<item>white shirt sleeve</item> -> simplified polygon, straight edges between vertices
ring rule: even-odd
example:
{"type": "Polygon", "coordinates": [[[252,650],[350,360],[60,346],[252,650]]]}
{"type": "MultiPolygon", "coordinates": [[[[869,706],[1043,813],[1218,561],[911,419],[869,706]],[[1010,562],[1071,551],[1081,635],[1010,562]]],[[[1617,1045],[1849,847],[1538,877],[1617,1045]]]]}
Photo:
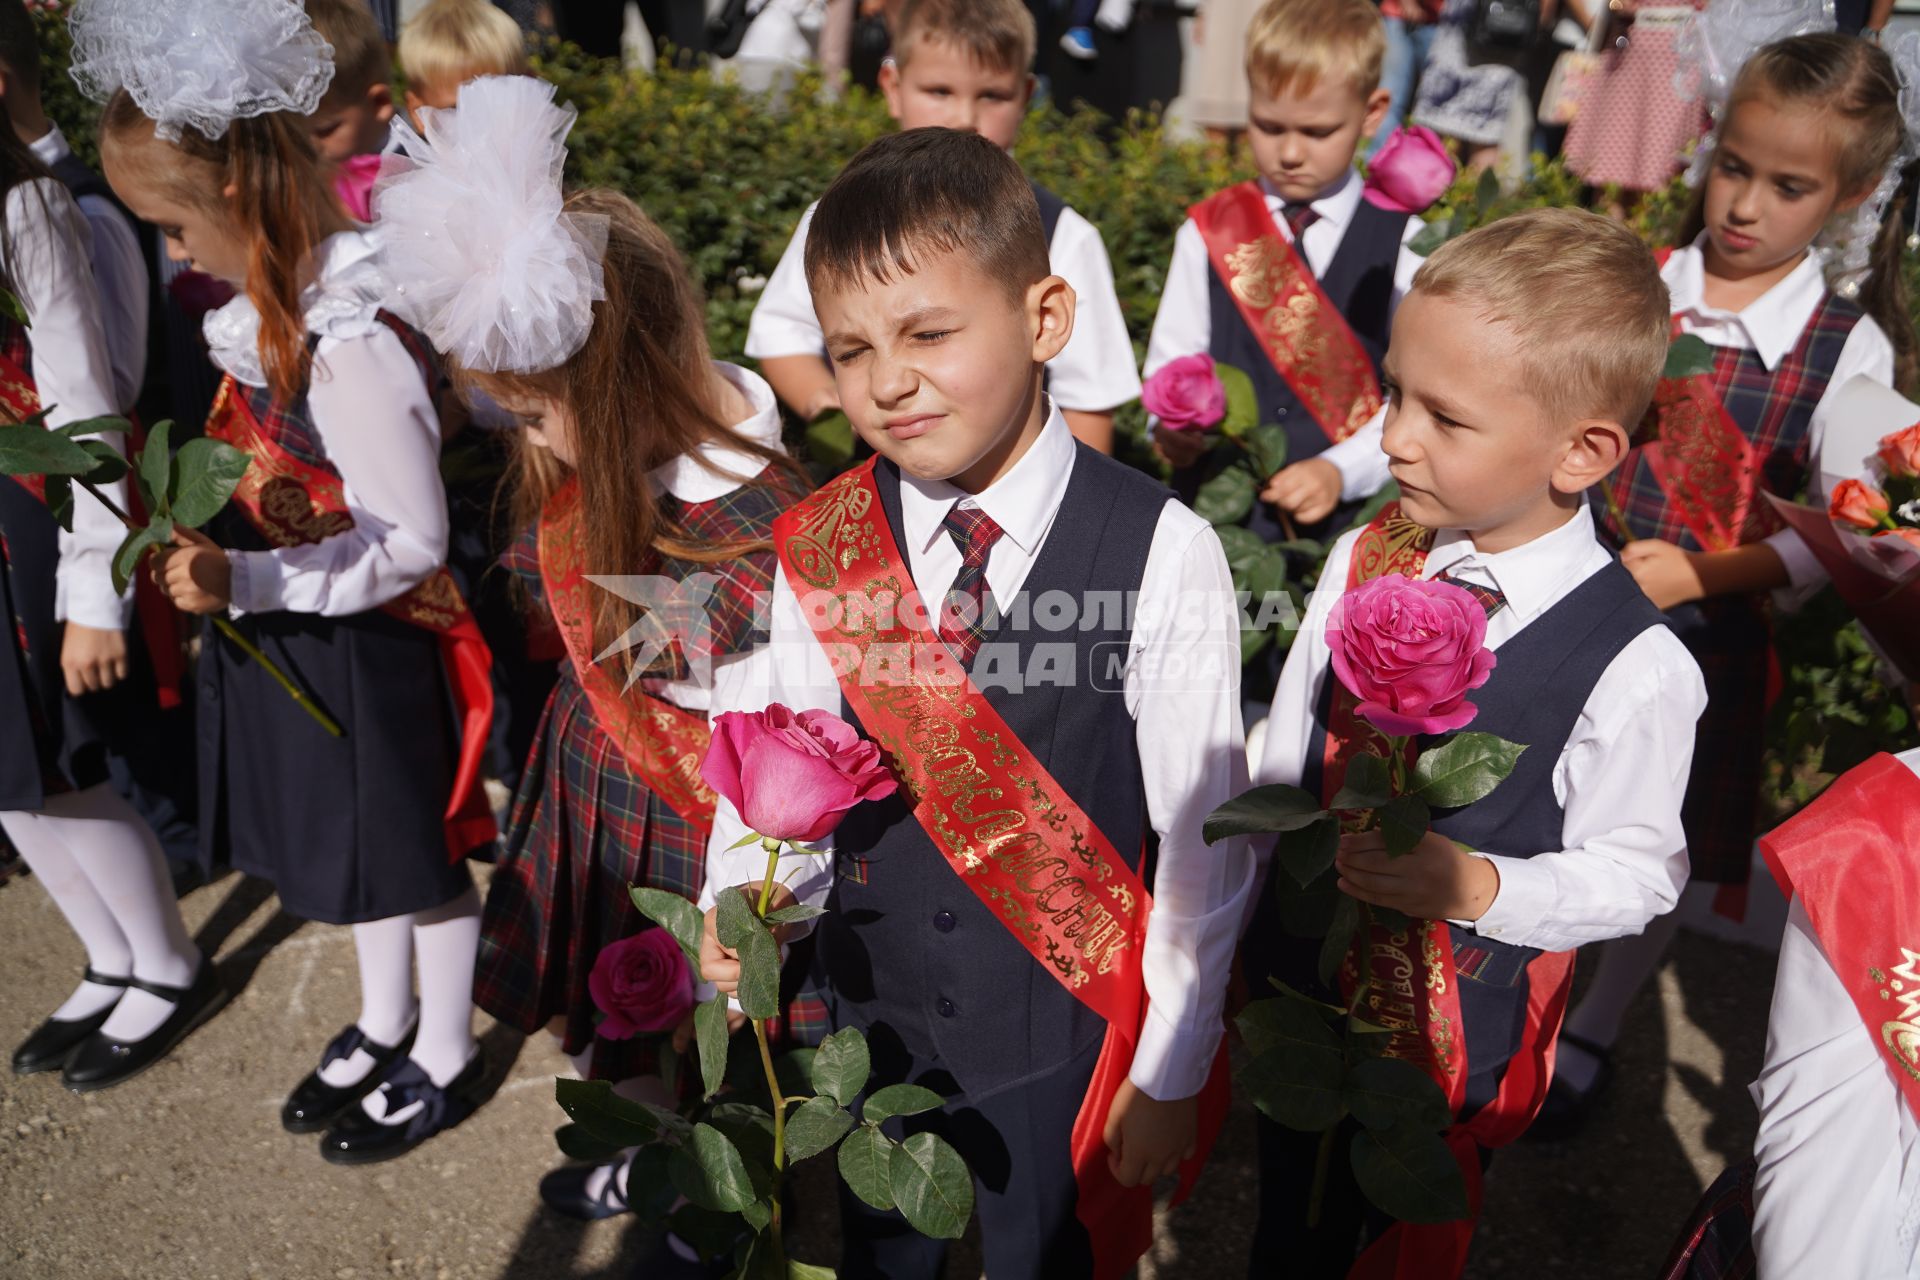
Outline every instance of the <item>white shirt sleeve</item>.
{"type": "Polygon", "coordinates": [[[1793,902],[1781,945],[1763,1069],[1750,1089],[1759,1111],[1753,1237],[1760,1280],[1797,1280],[1812,1276],[1848,1277],[1857,1280],[1905,1280],[1915,1274],[1913,1205],[1902,1206],[1901,1186],[1913,1143],[1914,1125],[1873,1036],[1815,936],[1802,903],[1793,902]]]}
{"type": "MultiPolygon", "coordinates": [[[[16,185],[7,195],[5,215],[13,249],[7,265],[30,323],[33,377],[41,404],[51,408],[48,426],[119,414],[97,288],[87,252],[92,239],[83,216],[65,187],[49,178],[16,185]]],[[[57,618],[102,630],[123,630],[130,618],[131,600],[113,593],[110,560],[127,533],[120,520],[76,484],[73,532],[60,532],[55,605],[57,618]]],[[[125,478],[101,488],[123,510],[127,504],[125,478]]],[[[98,437],[124,454],[124,436],[114,433],[98,437]]]]}
{"type": "Polygon", "coordinates": [[[825,360],[825,340],[815,312],[804,266],[805,246],[814,209],[810,206],[803,214],[788,245],[762,291],[749,322],[745,353],[754,359],[811,354],[825,360]]]}
{"type": "Polygon", "coordinates": [[[384,605],[427,579],[445,562],[448,540],[447,501],[439,470],[440,426],[434,403],[417,364],[395,334],[384,328],[364,336],[320,339],[307,400],[313,424],[340,478],[354,528],[310,544],[263,551],[230,551],[233,607],[248,612],[279,610],[334,616],[357,614],[384,605]]]}
{"type": "Polygon", "coordinates": [[[1396,264],[1394,285],[1390,301],[1390,314],[1397,310],[1398,306],[1412,287],[1413,278],[1426,259],[1412,250],[1410,243],[1425,230],[1426,223],[1416,216],[1408,218],[1396,264]]]}
{"type": "Polygon", "coordinates": [[[1205,244],[1197,225],[1190,217],[1179,228],[1150,337],[1143,372],[1149,378],[1172,359],[1209,352],[1211,340],[1211,315],[1208,294],[1208,274],[1210,270],[1205,244]]]}
{"type": "Polygon", "coordinates": [[[1384,422],[1387,409],[1384,405],[1373,418],[1347,438],[1329,446],[1318,457],[1334,466],[1341,476],[1342,486],[1341,499],[1347,502],[1363,501],[1378,493],[1391,479],[1387,456],[1384,450],[1384,422]]]}
{"type": "Polygon", "coordinates": [[[1644,631],[1618,654],[1594,686],[1556,765],[1552,782],[1563,809],[1563,849],[1519,857],[1484,853],[1500,872],[1499,890],[1487,913],[1467,927],[1485,937],[1553,952],[1640,932],[1650,920],[1672,909],[1687,879],[1688,865],[1680,812],[1692,761],[1696,723],[1706,704],[1705,684],[1690,654],[1667,627],[1644,631]]]}
{"type": "MultiPolygon", "coordinates": [[[[1815,491],[1809,498],[1823,508],[1829,495],[1821,483],[1820,455],[1828,421],[1839,389],[1853,376],[1862,375],[1891,388],[1894,383],[1894,351],[1885,333],[1871,317],[1863,316],[1849,333],[1809,424],[1808,450],[1815,491]]],[[[1792,529],[1782,528],[1764,540],[1780,558],[1789,575],[1789,587],[1775,593],[1776,603],[1791,610],[1805,604],[1827,581],[1828,575],[1812,552],[1792,529]]]]}
{"type": "Polygon", "coordinates": [[[132,407],[139,396],[146,370],[150,288],[147,269],[135,231],[125,214],[104,197],[89,194],[78,201],[90,229],[91,261],[101,301],[102,317],[113,376],[114,402],[124,410],[132,407]]]}
{"type": "Polygon", "coordinates": [[[1254,860],[1244,840],[1232,839],[1210,846],[1201,841],[1201,826],[1211,810],[1246,789],[1245,745],[1239,702],[1239,616],[1225,554],[1213,529],[1185,508],[1170,502],[1163,506],[1144,572],[1123,688],[1133,718],[1150,820],[1160,840],[1143,952],[1143,976],[1150,1003],[1130,1073],[1131,1082],[1150,1096],[1167,1101],[1197,1094],[1205,1082],[1220,1041],[1226,984],[1254,876],[1254,860]]]}
{"type": "Polygon", "coordinates": [[[1109,258],[1097,228],[1071,208],[1062,209],[1050,246],[1051,267],[1073,288],[1076,298],[1075,322],[1067,345],[1048,365],[1048,393],[1062,410],[1106,412],[1139,398],[1141,388],[1132,345],[1118,299],[1109,258]]]}

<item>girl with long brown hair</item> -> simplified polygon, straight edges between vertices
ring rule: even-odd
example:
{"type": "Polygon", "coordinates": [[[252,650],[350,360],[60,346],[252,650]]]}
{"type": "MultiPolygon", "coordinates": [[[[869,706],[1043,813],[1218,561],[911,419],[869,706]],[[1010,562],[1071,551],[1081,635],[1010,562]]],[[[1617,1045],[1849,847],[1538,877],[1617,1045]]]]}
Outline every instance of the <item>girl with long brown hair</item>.
{"type": "MultiPolygon", "coordinates": [[[[560,631],[567,652],[528,759],[486,905],[476,999],[493,1016],[528,1033],[550,1027],[583,1076],[612,1080],[625,1092],[668,1103],[654,1074],[670,1031],[683,1041],[691,1016],[692,971],[640,1008],[610,998],[622,964],[653,927],[631,904],[629,885],[698,896],[714,802],[696,774],[715,690],[742,679],[755,651],[759,601],[772,584],[771,521],[805,489],[782,445],[775,397],[759,376],[710,357],[701,294],[669,237],[626,197],[599,190],[563,197],[558,179],[574,111],[554,105],[551,86],[528,78],[486,77],[464,85],[457,110],[432,113],[423,136],[399,129],[411,165],[382,179],[373,199],[408,313],[453,361],[456,384],[487,396],[522,424],[510,498],[523,538],[507,559],[560,631]]],[[[624,1161],[555,1171],[541,1185],[549,1205],[578,1217],[603,1217],[626,1210],[624,1161]]],[[[668,938],[653,933],[674,972],[684,962],[668,938]]]]}
{"type": "Polygon", "coordinates": [[[227,375],[205,430],[253,456],[233,501],[202,534],[180,531],[150,572],[179,608],[202,615],[233,608],[237,630],[298,681],[344,732],[334,736],[229,640],[207,631],[198,666],[202,855],[270,881],[290,915],[353,927],[363,996],[359,1018],[332,1041],[283,1107],[282,1122],[293,1133],[324,1132],[322,1155],[352,1164],[396,1157],[472,1112],[485,1070],[469,1024],[480,905],[462,856],[494,834],[468,761],[487,724],[486,649],[443,567],[447,537],[434,357],[420,337],[387,312],[372,239],[352,223],[322,176],[306,120],[332,78],[331,52],[295,0],[184,0],[156,22],[144,0],[89,0],[75,9],[76,76],[106,102],[101,129],[105,172],[125,204],[164,233],[169,254],[234,285],[240,294],[206,318],[210,354],[227,375]]]}

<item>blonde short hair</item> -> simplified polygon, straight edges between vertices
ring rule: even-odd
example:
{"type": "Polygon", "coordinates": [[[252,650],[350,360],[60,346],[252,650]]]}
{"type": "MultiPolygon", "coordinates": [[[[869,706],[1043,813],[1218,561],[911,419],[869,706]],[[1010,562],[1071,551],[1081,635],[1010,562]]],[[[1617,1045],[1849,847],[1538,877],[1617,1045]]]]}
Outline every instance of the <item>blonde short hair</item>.
{"type": "Polygon", "coordinates": [[[1245,35],[1245,66],[1250,85],[1261,94],[1276,95],[1297,85],[1309,89],[1328,76],[1342,79],[1363,98],[1379,87],[1385,53],[1384,25],[1372,0],[1267,0],[1255,14],[1245,35]]]}
{"type": "Polygon", "coordinates": [[[917,45],[933,39],[963,48],[981,66],[994,71],[1027,74],[1033,66],[1037,43],[1035,18],[1023,0],[906,0],[899,17],[893,55],[895,63],[904,69],[917,45]]]}
{"type": "Polygon", "coordinates": [[[1441,246],[1419,269],[1411,286],[1415,293],[1455,299],[1477,308],[1483,318],[1506,325],[1519,337],[1526,388],[1561,423],[1598,417],[1632,429],[1643,417],[1665,363],[1671,324],[1668,292],[1646,244],[1619,223],[1589,211],[1542,207],[1518,213],[1473,230],[1441,246]]]}
{"type": "Polygon", "coordinates": [[[334,75],[323,98],[323,107],[363,99],[375,85],[388,83],[391,75],[391,55],[382,32],[366,0],[305,0],[304,8],[316,31],[333,47],[334,75]]]}
{"type": "Polygon", "coordinates": [[[411,86],[455,87],[481,75],[526,75],[530,70],[523,33],[511,17],[487,0],[432,0],[402,29],[397,47],[401,68],[411,86]]]}

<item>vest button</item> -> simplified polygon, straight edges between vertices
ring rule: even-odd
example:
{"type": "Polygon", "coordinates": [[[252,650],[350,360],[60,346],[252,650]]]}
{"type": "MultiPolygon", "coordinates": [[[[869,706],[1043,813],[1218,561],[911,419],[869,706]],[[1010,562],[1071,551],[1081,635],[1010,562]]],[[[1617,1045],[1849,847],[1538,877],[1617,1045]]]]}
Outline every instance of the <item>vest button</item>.
{"type": "Polygon", "coordinates": [[[955,1017],[958,1009],[950,999],[942,998],[936,1002],[936,1009],[940,1016],[947,1018],[955,1017]]]}
{"type": "Polygon", "coordinates": [[[933,920],[934,928],[943,933],[951,933],[956,926],[956,919],[950,912],[942,911],[934,916],[933,920]]]}

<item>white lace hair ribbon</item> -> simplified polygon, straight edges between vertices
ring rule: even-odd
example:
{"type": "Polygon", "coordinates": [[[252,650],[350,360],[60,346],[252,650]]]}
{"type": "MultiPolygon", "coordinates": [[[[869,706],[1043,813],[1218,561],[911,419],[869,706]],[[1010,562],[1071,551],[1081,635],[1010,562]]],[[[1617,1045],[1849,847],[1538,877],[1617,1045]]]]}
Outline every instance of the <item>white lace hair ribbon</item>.
{"type": "Polygon", "coordinates": [[[607,232],[605,219],[565,213],[562,182],[566,138],[577,112],[553,102],[554,86],[526,76],[493,76],[466,82],[453,110],[425,112],[424,135],[395,118],[394,136],[372,195],[372,210],[384,240],[384,270],[396,287],[392,307],[464,366],[477,371],[530,373],[557,367],[583,348],[593,324],[593,302],[605,297],[602,262],[607,232]]]}
{"type": "Polygon", "coordinates": [[[70,73],[83,92],[102,103],[124,87],[164,140],[177,141],[188,126],[212,140],[222,137],[233,120],[282,111],[312,114],[334,76],[333,47],[318,34],[298,0],[79,0],[68,19],[74,45],[70,73]]]}
{"type": "Polygon", "coordinates": [[[1884,46],[1893,64],[1900,85],[1899,106],[1904,128],[1904,140],[1870,196],[1851,213],[1832,218],[1816,243],[1832,288],[1844,297],[1854,298],[1872,271],[1872,251],[1879,234],[1882,221],[1908,167],[1920,154],[1920,33],[1905,30],[1886,40],[1884,46]]]}

